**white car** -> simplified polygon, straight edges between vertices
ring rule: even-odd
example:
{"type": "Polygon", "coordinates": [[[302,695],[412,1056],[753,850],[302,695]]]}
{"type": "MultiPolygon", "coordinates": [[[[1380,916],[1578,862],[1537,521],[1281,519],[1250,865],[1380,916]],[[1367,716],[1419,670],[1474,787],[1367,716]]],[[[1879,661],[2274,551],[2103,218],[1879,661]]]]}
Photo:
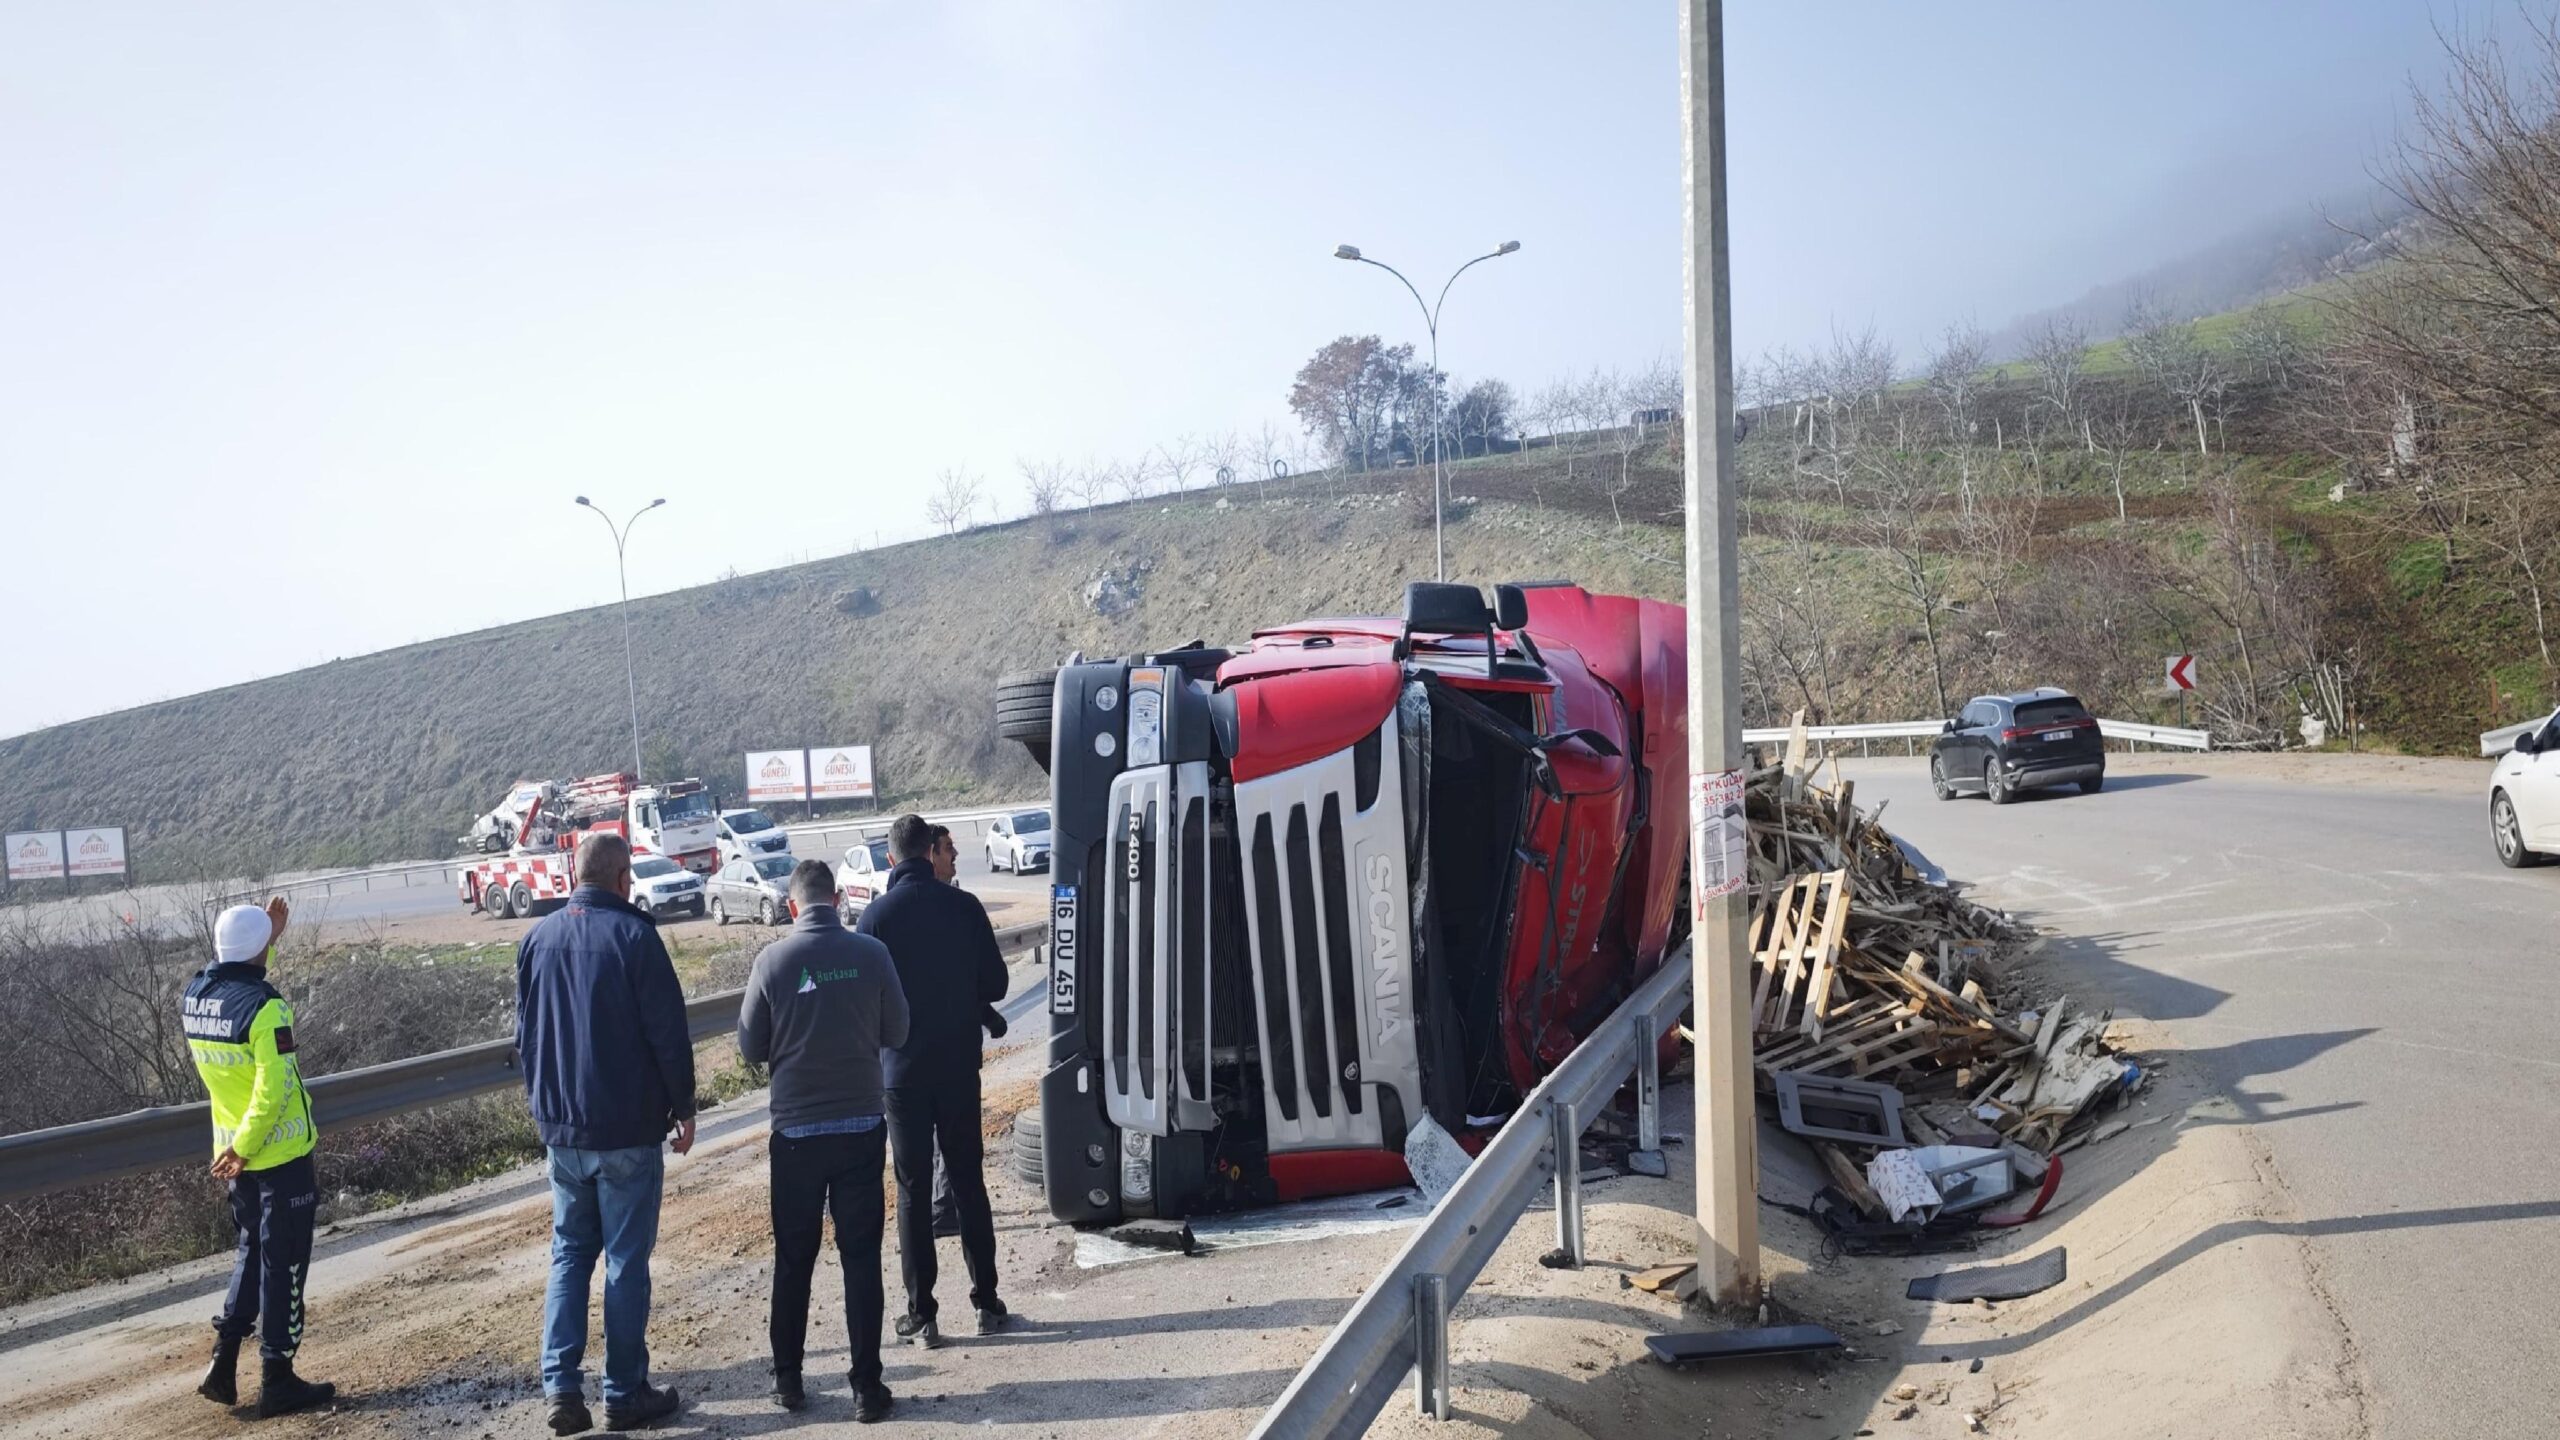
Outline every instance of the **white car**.
{"type": "Polygon", "coordinates": [[[2556,713],[2534,729],[2519,736],[2510,752],[2499,759],[2491,775],[2489,805],[2493,839],[2501,862],[2511,868],[2526,868],[2560,852],[2560,713],[2556,713]]]}
{"type": "Polygon", "coordinates": [[[738,859],[754,860],[769,856],[790,854],[791,836],[776,822],[758,809],[729,809],[719,813],[715,834],[720,858],[723,863],[738,859]]]}
{"type": "Polygon", "coordinates": [[[660,855],[642,855],[633,858],[631,903],[654,917],[677,913],[688,913],[698,918],[707,912],[706,878],[660,855]]]}
{"type": "Polygon", "coordinates": [[[1048,870],[1051,850],[1051,818],[1049,812],[1044,809],[1019,812],[997,818],[990,822],[984,841],[988,869],[1019,873],[1048,870]]]}
{"type": "Polygon", "coordinates": [[[857,844],[849,849],[837,872],[840,895],[840,915],[849,925],[865,906],[886,891],[892,866],[885,836],[857,844]]]}

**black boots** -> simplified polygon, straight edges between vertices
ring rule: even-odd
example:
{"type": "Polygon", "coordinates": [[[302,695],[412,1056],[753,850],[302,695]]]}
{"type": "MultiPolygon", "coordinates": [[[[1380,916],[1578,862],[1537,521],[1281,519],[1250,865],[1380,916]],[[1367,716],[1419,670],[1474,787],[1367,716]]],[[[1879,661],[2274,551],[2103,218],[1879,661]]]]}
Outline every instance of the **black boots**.
{"type": "Polygon", "coordinates": [[[265,1419],[293,1413],[326,1403],[335,1397],[336,1391],[334,1383],[305,1381],[295,1373],[291,1360],[262,1360],[262,1385],[257,1410],[258,1418],[265,1419]]]}
{"type": "Polygon", "coordinates": [[[238,1404],[236,1371],[241,1338],[217,1334],[210,1364],[196,1390],[200,1395],[227,1408],[238,1404]]]}

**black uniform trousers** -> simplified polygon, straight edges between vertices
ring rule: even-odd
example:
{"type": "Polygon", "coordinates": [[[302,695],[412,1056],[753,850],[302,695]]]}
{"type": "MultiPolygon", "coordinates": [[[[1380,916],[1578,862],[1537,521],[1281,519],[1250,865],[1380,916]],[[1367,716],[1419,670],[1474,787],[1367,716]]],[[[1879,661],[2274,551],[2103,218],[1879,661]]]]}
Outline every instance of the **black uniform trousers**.
{"type": "Polygon", "coordinates": [[[289,1361],[297,1352],[304,1321],[304,1288],[312,1250],[318,1196],[314,1160],[308,1154],[272,1168],[244,1171],[229,1182],[229,1202],[238,1239],[235,1266],[222,1309],[214,1322],[218,1334],[235,1340],[258,1335],[261,1355],[267,1360],[289,1361]]]}
{"type": "Polygon", "coordinates": [[[831,1213],[845,1289],[844,1305],[851,1352],[850,1378],[857,1387],[881,1382],[882,1307],[881,1252],[884,1226],[882,1177],[886,1134],[884,1125],[862,1133],[822,1134],[796,1139],[775,1133],[770,1149],[771,1213],[775,1239],[775,1275],[768,1331],[775,1373],[797,1375],[801,1372],[813,1275],[822,1242],[822,1219],[831,1213]]]}
{"type": "Polygon", "coordinates": [[[886,1091],[898,1196],[898,1237],[909,1314],[928,1319],[938,1314],[934,1291],[938,1268],[932,1220],[935,1156],[938,1147],[959,1223],[972,1304],[983,1308],[998,1299],[993,1219],[984,1179],[980,1075],[974,1049],[948,1063],[908,1066],[899,1083],[886,1091]]]}

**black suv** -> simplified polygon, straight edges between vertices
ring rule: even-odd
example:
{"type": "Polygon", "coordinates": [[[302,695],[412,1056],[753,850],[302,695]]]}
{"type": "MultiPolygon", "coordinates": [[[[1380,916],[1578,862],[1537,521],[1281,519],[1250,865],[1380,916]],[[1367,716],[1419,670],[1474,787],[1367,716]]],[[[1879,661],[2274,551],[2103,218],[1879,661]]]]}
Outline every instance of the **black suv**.
{"type": "Polygon", "coordinates": [[[1935,795],[1943,801],[1964,793],[1982,792],[1995,804],[2006,804],[2022,790],[2077,783],[2084,793],[2095,793],[2103,787],[2105,754],[2099,724],[2078,699],[2060,689],[2047,688],[2012,695],[1975,697],[1931,744],[1930,773],[1935,795]]]}

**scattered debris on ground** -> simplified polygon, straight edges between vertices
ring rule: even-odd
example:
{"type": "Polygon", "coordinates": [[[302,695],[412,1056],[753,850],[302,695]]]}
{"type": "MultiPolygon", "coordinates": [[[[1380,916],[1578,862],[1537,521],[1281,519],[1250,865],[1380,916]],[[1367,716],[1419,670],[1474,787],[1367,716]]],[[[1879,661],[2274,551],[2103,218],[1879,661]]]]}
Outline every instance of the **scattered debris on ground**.
{"type": "Polygon", "coordinates": [[[1820,758],[1809,753],[1800,716],[1779,763],[1753,767],[1745,788],[1751,840],[1754,1067],[1783,1127],[1809,1140],[1834,1183],[1813,1209],[1829,1228],[1862,1243],[1852,1249],[1896,1249],[1895,1237],[1943,1239],[1979,1224],[2016,1225],[2040,1214],[2060,1177],[2059,1154],[2123,1128],[2097,1118],[2147,1082],[2141,1068],[2117,1054],[2107,1040],[2109,1015],[2072,1010],[2066,997],[2037,1009],[2017,1009],[2007,973],[2031,937],[2009,915],[1966,899],[1957,887],[1925,875],[1902,845],[1853,800],[1853,783],[1816,784],[1820,758]],[[1998,1201],[2029,1195],[2025,1210],[1994,1211],[1998,1201]]]}

